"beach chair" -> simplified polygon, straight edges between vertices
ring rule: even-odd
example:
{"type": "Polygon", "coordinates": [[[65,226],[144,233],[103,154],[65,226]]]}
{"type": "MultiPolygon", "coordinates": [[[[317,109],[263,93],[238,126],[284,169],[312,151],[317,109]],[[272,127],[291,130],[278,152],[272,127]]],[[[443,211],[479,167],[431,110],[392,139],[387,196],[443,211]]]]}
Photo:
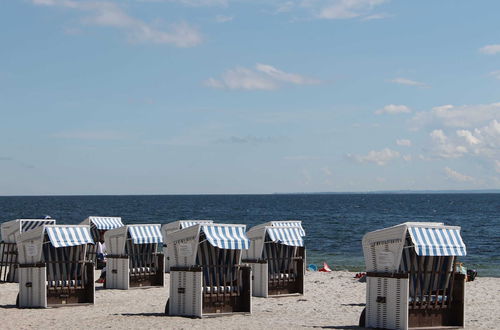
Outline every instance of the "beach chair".
{"type": "Polygon", "coordinates": [[[19,255],[19,286],[18,307],[44,307],[81,304],[94,304],[94,271],[92,263],[85,261],[85,256],[87,244],[93,244],[88,226],[76,225],[44,225],[33,230],[18,234],[16,238],[19,255]]]}
{"type": "Polygon", "coordinates": [[[408,222],[402,224],[368,233],[363,238],[362,242],[367,274],[366,308],[360,319],[360,325],[372,328],[402,329],[417,328],[464,327],[465,275],[456,272],[455,264],[457,257],[466,255],[466,249],[460,234],[460,227],[447,226],[442,223],[408,222]]]}
{"type": "Polygon", "coordinates": [[[303,238],[305,233],[300,221],[272,221],[251,228],[246,234],[250,240],[250,248],[244,252],[244,258],[243,263],[247,263],[251,265],[253,274],[252,287],[253,295],[260,297],[277,296],[293,294],[304,294],[304,276],[305,250],[303,238]]]}
{"type": "Polygon", "coordinates": [[[137,225],[128,225],[110,230],[105,233],[105,240],[108,253],[107,257],[106,276],[106,288],[111,289],[123,289],[127,290],[132,287],[139,287],[164,286],[164,258],[163,253],[158,253],[162,245],[162,237],[159,224],[139,224],[137,225]]]}
{"type": "Polygon", "coordinates": [[[102,269],[104,266],[104,264],[99,263],[97,259],[97,244],[99,240],[101,233],[106,232],[106,231],[124,226],[122,222],[121,217],[104,217],[90,216],[83,221],[80,225],[89,225],[92,238],[95,244],[88,246],[86,259],[92,261],[97,269],[102,269]]]}
{"type": "Polygon", "coordinates": [[[166,244],[167,240],[167,236],[171,233],[176,231],[182,229],[198,224],[210,224],[214,222],[211,220],[181,220],[161,225],[161,231],[163,239],[163,252],[165,256],[165,272],[168,273],[170,269],[169,262],[169,258],[167,246],[166,244]]]}
{"type": "Polygon", "coordinates": [[[16,235],[19,233],[25,232],[46,224],[56,224],[56,219],[17,219],[11,221],[5,222],[0,225],[1,234],[0,249],[0,283],[9,282],[11,283],[18,282],[18,276],[17,272],[18,264],[18,255],[16,241],[16,235]]]}
{"type": "Polygon", "coordinates": [[[170,315],[200,317],[211,315],[233,313],[251,313],[251,267],[241,264],[241,251],[249,247],[249,241],[245,234],[246,225],[218,224],[199,224],[171,233],[167,238],[167,244],[170,258],[170,296],[165,307],[165,314],[170,315]]]}

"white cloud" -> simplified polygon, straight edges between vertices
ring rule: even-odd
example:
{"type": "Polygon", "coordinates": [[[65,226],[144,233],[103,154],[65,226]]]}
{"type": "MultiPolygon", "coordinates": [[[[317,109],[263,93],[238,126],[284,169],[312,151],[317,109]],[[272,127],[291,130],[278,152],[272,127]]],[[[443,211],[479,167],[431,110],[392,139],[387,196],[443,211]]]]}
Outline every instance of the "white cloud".
{"type": "Polygon", "coordinates": [[[398,139],[397,138],[396,143],[398,146],[403,146],[410,147],[412,144],[410,140],[406,139],[398,139]]]}
{"type": "Polygon", "coordinates": [[[488,45],[481,48],[480,49],[479,51],[484,54],[491,55],[496,55],[494,54],[500,53],[500,44],[491,44],[493,45],[488,45]]]}
{"type": "Polygon", "coordinates": [[[231,136],[227,138],[224,138],[216,140],[217,143],[241,144],[258,144],[277,143],[285,141],[289,140],[288,139],[284,137],[274,137],[270,136],[264,137],[252,136],[248,135],[243,137],[239,136],[231,136]]]}
{"type": "Polygon", "coordinates": [[[458,136],[462,137],[466,140],[469,145],[475,145],[480,143],[481,142],[478,138],[474,137],[472,133],[470,131],[466,130],[459,130],[456,132],[458,136]]]}
{"type": "Polygon", "coordinates": [[[224,23],[232,21],[234,18],[233,16],[219,15],[217,15],[215,19],[216,22],[219,23],[224,23]]]}
{"type": "Polygon", "coordinates": [[[445,175],[450,179],[454,181],[463,182],[472,182],[476,180],[473,177],[465,175],[454,170],[448,167],[445,167],[444,172],[445,170],[445,175]]]}
{"type": "Polygon", "coordinates": [[[310,1],[311,4],[315,3],[319,3],[317,17],[325,19],[348,19],[360,17],[365,17],[370,16],[370,14],[374,8],[388,2],[388,0],[337,0],[335,1],[310,1]]]}
{"type": "Polygon", "coordinates": [[[363,156],[361,155],[348,155],[348,157],[352,158],[361,163],[368,162],[374,163],[380,166],[386,165],[390,161],[399,158],[400,156],[399,152],[392,150],[388,148],[385,148],[379,151],[372,150],[368,154],[363,156]]]}
{"type": "Polygon", "coordinates": [[[483,125],[489,121],[494,120],[500,120],[500,102],[496,103],[473,105],[453,106],[455,105],[447,105],[435,107],[429,111],[419,112],[412,119],[414,126],[418,128],[425,126],[439,126],[463,128],[472,127],[476,127],[479,125],[483,125]]]}
{"type": "Polygon", "coordinates": [[[432,154],[436,157],[441,158],[458,158],[462,156],[468,152],[467,147],[460,145],[458,145],[449,139],[442,130],[434,130],[429,134],[433,142],[432,150],[432,154]]]}
{"type": "Polygon", "coordinates": [[[139,42],[161,44],[171,44],[178,47],[190,47],[198,45],[202,40],[200,33],[192,26],[184,22],[171,24],[170,29],[166,31],[160,29],[139,19],[133,17],[127,14],[118,4],[107,1],[97,1],[87,2],[71,0],[32,0],[35,5],[52,6],[61,7],[88,13],[82,20],[83,24],[111,27],[126,31],[129,38],[132,42],[139,42]]]}
{"type": "Polygon", "coordinates": [[[399,77],[400,78],[395,78],[389,81],[398,84],[410,86],[421,87],[429,87],[427,84],[417,81],[399,77]]]}
{"type": "Polygon", "coordinates": [[[375,14],[363,17],[362,19],[363,21],[378,20],[388,18],[393,16],[383,13],[378,13],[380,14],[375,14]]]}
{"type": "Polygon", "coordinates": [[[500,70],[495,70],[497,71],[493,71],[489,73],[489,75],[495,78],[500,80],[500,70]]]}
{"type": "Polygon", "coordinates": [[[310,78],[296,74],[283,72],[270,65],[261,64],[257,63],[254,70],[242,67],[231,69],[222,74],[221,79],[209,78],[204,83],[207,87],[218,88],[253,90],[273,90],[278,88],[284,84],[304,85],[317,84],[321,82],[319,80],[310,78]]]}
{"type": "Polygon", "coordinates": [[[379,114],[378,115],[386,113],[389,114],[390,114],[410,113],[411,109],[408,107],[404,105],[400,105],[390,104],[385,106],[381,109],[375,111],[375,114],[379,114]]]}
{"type": "Polygon", "coordinates": [[[412,160],[413,159],[412,155],[404,155],[402,156],[403,160],[404,160],[408,162],[412,160]]]}

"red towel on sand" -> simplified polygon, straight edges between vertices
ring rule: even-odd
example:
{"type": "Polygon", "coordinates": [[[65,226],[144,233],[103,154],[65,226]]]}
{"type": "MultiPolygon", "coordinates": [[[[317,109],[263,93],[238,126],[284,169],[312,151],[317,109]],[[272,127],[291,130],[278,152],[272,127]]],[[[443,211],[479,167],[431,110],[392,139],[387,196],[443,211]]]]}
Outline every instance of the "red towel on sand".
{"type": "Polygon", "coordinates": [[[318,271],[323,272],[329,272],[333,271],[331,269],[326,262],[323,262],[323,267],[318,270],[318,271]]]}

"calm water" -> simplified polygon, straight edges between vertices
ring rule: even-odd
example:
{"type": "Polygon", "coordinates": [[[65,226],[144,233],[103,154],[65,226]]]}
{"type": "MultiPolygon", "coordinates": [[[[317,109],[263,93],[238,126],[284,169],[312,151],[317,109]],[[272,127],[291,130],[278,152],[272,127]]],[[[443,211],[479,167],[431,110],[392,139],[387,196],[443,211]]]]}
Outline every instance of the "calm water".
{"type": "Polygon", "coordinates": [[[223,223],[242,223],[251,226],[271,220],[286,219],[301,219],[307,234],[308,263],[319,263],[325,260],[335,269],[363,270],[364,266],[361,244],[363,233],[408,221],[438,221],[461,226],[463,238],[467,246],[468,256],[461,259],[468,267],[477,269],[480,276],[500,276],[500,194],[346,194],[298,195],[229,195],[129,196],[57,196],[35,197],[0,197],[0,222],[21,218],[36,218],[49,214],[61,224],[77,224],[89,215],[108,216],[121,216],[125,223],[162,223],[185,219],[211,219],[223,223]]]}

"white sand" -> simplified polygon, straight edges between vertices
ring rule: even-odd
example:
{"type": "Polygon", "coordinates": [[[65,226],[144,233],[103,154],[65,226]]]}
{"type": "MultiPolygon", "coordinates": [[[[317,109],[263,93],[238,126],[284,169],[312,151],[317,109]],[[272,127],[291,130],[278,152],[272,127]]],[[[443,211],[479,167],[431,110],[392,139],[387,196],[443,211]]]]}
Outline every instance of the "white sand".
{"type": "MultiPolygon", "coordinates": [[[[168,294],[168,285],[164,288],[120,290],[101,290],[99,284],[96,290],[96,303],[92,306],[54,308],[44,309],[18,309],[14,307],[18,289],[18,284],[0,284],[0,329],[20,329],[35,328],[52,329],[109,328],[129,329],[172,328],[179,329],[196,328],[255,329],[268,328],[279,329],[309,327],[315,328],[351,329],[356,328],[365,300],[365,284],[354,279],[354,273],[340,271],[329,273],[306,273],[306,294],[302,296],[275,298],[252,298],[253,314],[214,317],[201,319],[194,319],[178,317],[167,317],[163,313],[168,294]]],[[[496,278],[479,278],[472,282],[466,283],[466,329],[500,329],[500,281],[496,278]]]]}

